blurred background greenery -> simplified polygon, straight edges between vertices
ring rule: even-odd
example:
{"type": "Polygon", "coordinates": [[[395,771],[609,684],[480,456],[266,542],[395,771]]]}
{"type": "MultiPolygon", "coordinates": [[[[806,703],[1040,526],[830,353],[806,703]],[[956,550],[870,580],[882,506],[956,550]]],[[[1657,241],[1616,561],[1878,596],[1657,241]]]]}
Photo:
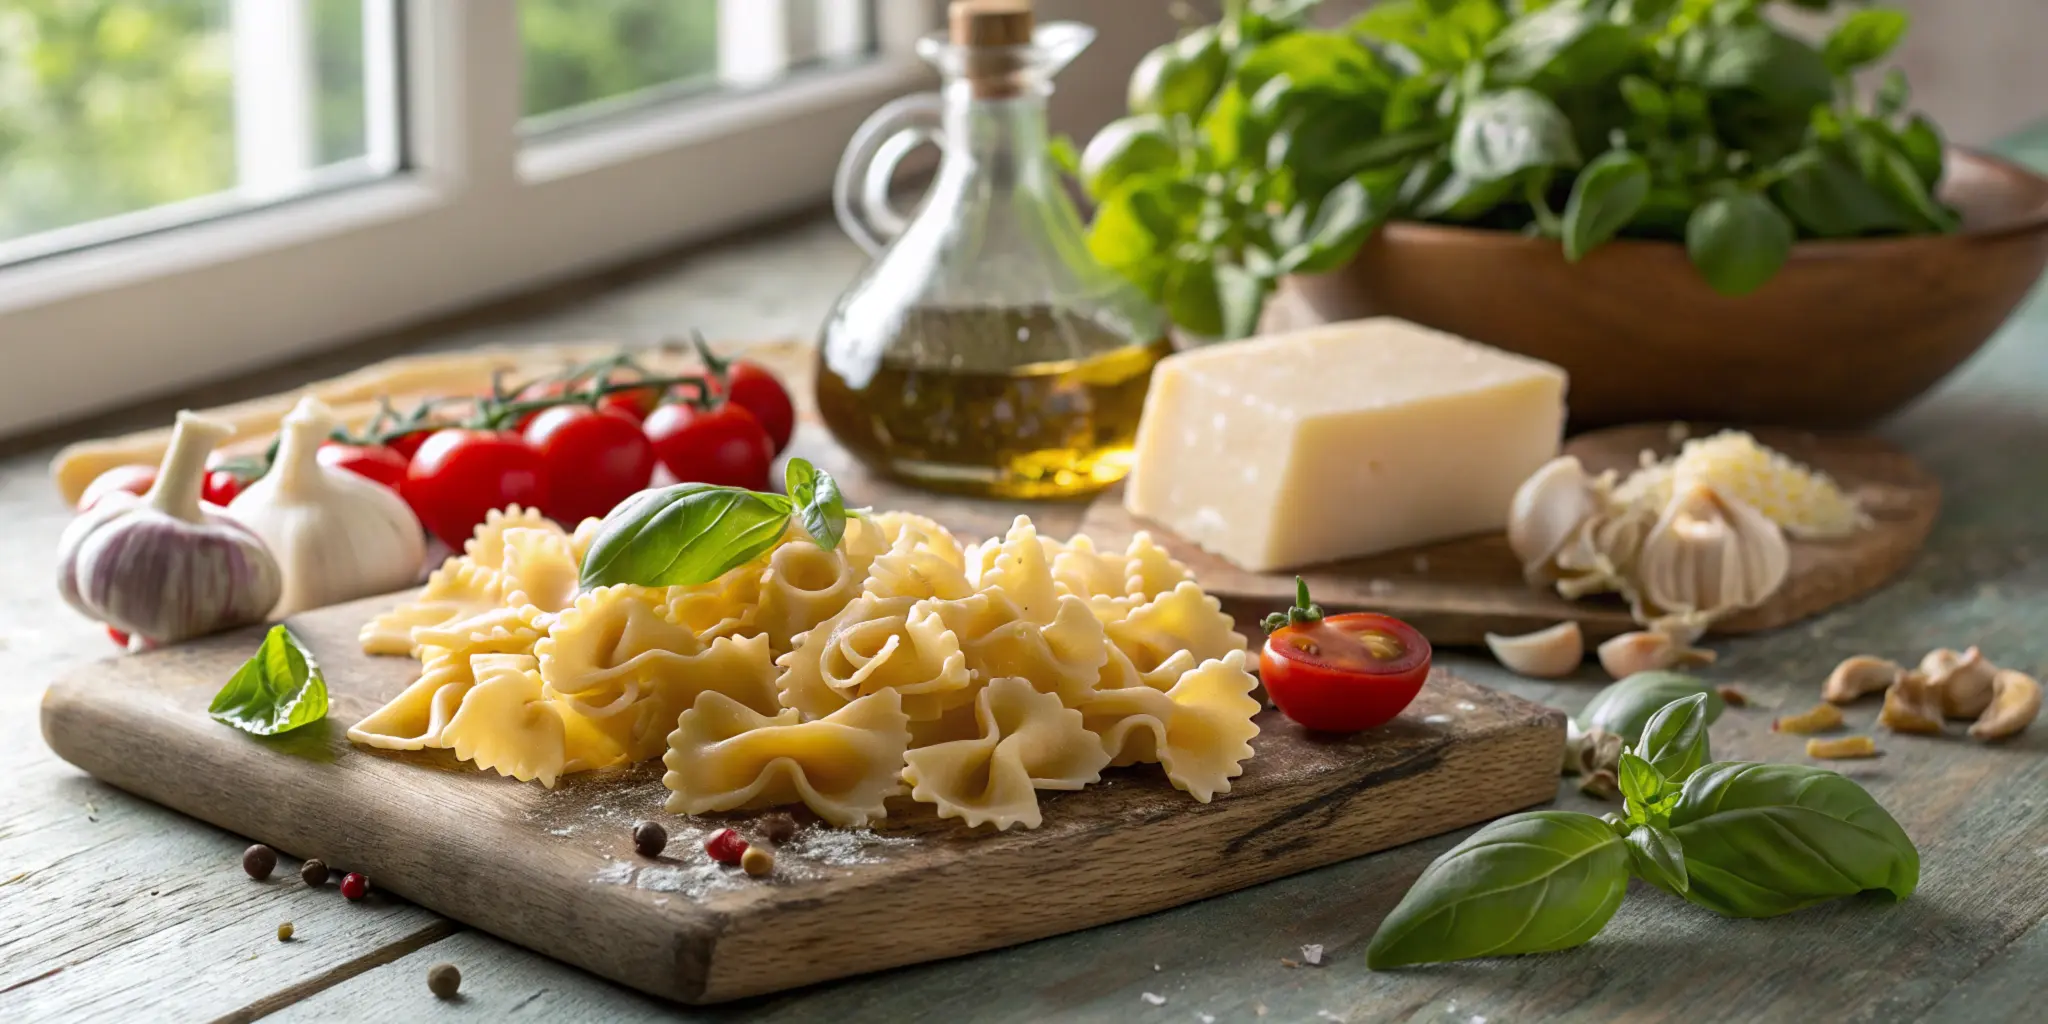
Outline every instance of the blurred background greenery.
{"type": "MultiPolygon", "coordinates": [[[[231,0],[7,0],[0,4],[0,240],[232,189],[236,174],[231,0]]],[[[518,0],[525,56],[523,108],[528,115],[548,113],[670,82],[716,72],[716,0],[518,0]]],[[[306,0],[314,61],[317,161],[324,166],[365,153],[362,0],[306,0]]]]}

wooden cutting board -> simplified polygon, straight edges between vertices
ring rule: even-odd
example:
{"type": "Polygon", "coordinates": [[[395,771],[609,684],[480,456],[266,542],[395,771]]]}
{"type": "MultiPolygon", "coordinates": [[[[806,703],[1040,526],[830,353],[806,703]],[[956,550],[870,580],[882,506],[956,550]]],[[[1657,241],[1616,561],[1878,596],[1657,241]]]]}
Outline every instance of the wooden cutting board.
{"type": "Polygon", "coordinates": [[[394,597],[313,611],[289,621],[322,662],[333,701],[328,719],[275,739],[255,738],[208,719],[210,697],[259,643],[255,629],[95,665],[51,686],[43,704],[43,734],[57,754],[112,784],[282,850],[370,876],[374,887],[633,987],[685,1003],[716,1002],[909,963],[961,955],[1145,914],[1489,819],[1554,796],[1564,731],[1561,713],[1438,672],[1404,716],[1383,729],[1347,738],[1311,737],[1268,710],[1252,757],[1231,793],[1204,805],[1173,789],[1155,765],[1112,770],[1084,792],[1041,794],[1045,825],[1030,831],[967,830],[899,797],[873,831],[809,826],[778,854],[777,872],[765,882],[709,862],[698,844],[719,826],[751,827],[752,814],[690,818],[664,814],[659,763],[569,777],[554,791],[476,771],[444,752],[397,753],[354,747],[344,730],[398,692],[417,671],[410,660],[363,656],[355,639],[360,624],[394,597]],[[661,858],[635,855],[629,830],[639,818],[665,822],[673,838],[661,858]]]}
{"type": "MultiPolygon", "coordinates": [[[[1378,610],[1408,620],[1438,645],[1476,645],[1490,632],[1513,635],[1576,619],[1591,641],[1638,628],[1618,597],[1569,602],[1550,590],[1528,587],[1504,534],[1489,534],[1301,570],[1319,604],[1329,610],[1378,610]]],[[[1920,549],[1938,516],[1941,494],[1937,480],[1906,453],[1875,437],[1758,429],[1753,432],[1762,443],[1828,474],[1861,501],[1874,520],[1871,527],[1839,542],[1793,542],[1789,579],[1767,603],[1716,623],[1715,633],[1738,634],[1769,630],[1800,621],[1874,591],[1905,569],[1920,549]]],[[[1137,530],[1148,529],[1242,624],[1294,601],[1294,573],[1249,573],[1158,526],[1126,513],[1119,488],[1096,499],[1080,528],[1104,546],[1120,544],[1137,530]]],[[[1661,458],[1672,453],[1687,434],[1669,424],[1646,424],[1593,431],[1568,440],[1564,451],[1579,457],[1590,472],[1634,470],[1644,450],[1661,458]]]]}

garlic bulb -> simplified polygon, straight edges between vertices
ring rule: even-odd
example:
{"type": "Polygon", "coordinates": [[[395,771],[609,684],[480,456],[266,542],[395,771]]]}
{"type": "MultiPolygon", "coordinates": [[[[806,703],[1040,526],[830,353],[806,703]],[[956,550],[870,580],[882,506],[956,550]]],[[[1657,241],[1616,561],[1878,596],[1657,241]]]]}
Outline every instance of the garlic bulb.
{"type": "Polygon", "coordinates": [[[272,470],[234,499],[227,512],[263,539],[276,557],[283,574],[283,591],[273,614],[279,616],[400,589],[415,582],[425,557],[422,527],[406,503],[391,489],[341,468],[321,465],[316,452],[335,427],[334,415],[318,398],[306,397],[284,421],[278,452],[272,470]]]}
{"type": "Polygon", "coordinates": [[[279,567],[260,539],[239,523],[199,500],[208,453],[234,431],[230,426],[181,411],[155,485],[144,495],[113,494],[101,500],[67,526],[59,542],[59,593],[71,607],[149,644],[165,644],[260,621],[276,602],[281,589],[279,567]]]}
{"type": "Polygon", "coordinates": [[[1790,549],[1779,526],[1747,504],[1724,495],[1710,485],[1699,484],[1678,493],[1643,540],[1636,567],[1644,604],[1663,613],[1696,613],[1709,618],[1762,603],[1783,583],[1789,571],[1790,549]]]}
{"type": "Polygon", "coordinates": [[[1508,544],[1523,564],[1526,576],[1533,582],[1551,576],[1551,560],[1583,524],[1602,509],[1602,495],[1576,456],[1559,456],[1538,469],[1518,489],[1511,504],[1507,527],[1508,544]]]}

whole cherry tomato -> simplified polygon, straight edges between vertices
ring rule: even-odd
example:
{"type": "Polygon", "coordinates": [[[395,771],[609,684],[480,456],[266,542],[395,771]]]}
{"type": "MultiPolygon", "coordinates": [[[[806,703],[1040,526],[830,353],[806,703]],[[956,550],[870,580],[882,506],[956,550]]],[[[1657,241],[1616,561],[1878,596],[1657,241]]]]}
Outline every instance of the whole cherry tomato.
{"type": "Polygon", "coordinates": [[[216,468],[208,471],[202,483],[202,500],[217,505],[225,506],[243,491],[251,480],[246,479],[234,469],[216,468]]]}
{"type": "Polygon", "coordinates": [[[627,413],[600,411],[578,405],[563,405],[541,411],[524,429],[524,439],[540,453],[547,492],[539,508],[548,516],[571,528],[586,518],[604,516],[626,498],[648,486],[656,463],[655,450],[636,418],[627,413]]]}
{"type": "Polygon", "coordinates": [[[408,471],[409,459],[391,447],[380,445],[355,445],[332,441],[323,443],[315,454],[320,465],[342,468],[395,490],[401,490],[408,471]]]}
{"type": "Polygon", "coordinates": [[[768,370],[757,364],[742,360],[730,364],[724,390],[726,399],[750,412],[770,437],[775,452],[779,453],[786,448],[793,434],[795,415],[792,399],[779,380],[768,370]]]}
{"type": "MultiPolygon", "coordinates": [[[[538,380],[521,388],[513,397],[514,402],[524,402],[558,398],[567,391],[570,381],[558,380],[538,380]]],[[[543,410],[537,410],[521,415],[514,425],[513,431],[523,434],[526,428],[543,410]]]]}
{"type": "Polygon", "coordinates": [[[630,417],[635,423],[644,420],[658,405],[662,396],[660,388],[646,387],[608,393],[599,398],[598,407],[601,411],[630,417]]]}
{"type": "Polygon", "coordinates": [[[458,551],[490,511],[516,504],[537,508],[544,498],[545,484],[540,453],[514,433],[448,427],[436,432],[423,443],[411,461],[400,491],[428,531],[458,551]]]}
{"type": "Polygon", "coordinates": [[[158,474],[158,468],[151,465],[134,464],[119,466],[106,470],[92,481],[81,495],[77,507],[79,511],[84,511],[109,494],[117,492],[123,492],[139,495],[146,493],[154,483],[158,474]]]}
{"type": "Polygon", "coordinates": [[[1375,728],[1392,720],[1414,699],[1431,671],[1432,646],[1417,630],[1396,618],[1376,613],[1354,613],[1326,616],[1309,599],[1306,584],[1297,577],[1298,595],[1295,607],[1265,620],[1270,634],[1260,656],[1260,677],[1272,701],[1287,717],[1312,730],[1339,733],[1375,728]]]}
{"type": "Polygon", "coordinates": [[[443,428],[435,425],[392,437],[385,442],[385,446],[391,449],[409,462],[428,438],[443,428]]]}
{"type": "Polygon", "coordinates": [[[700,482],[766,491],[775,451],[772,440],[754,415],[741,406],[727,401],[704,410],[688,404],[669,404],[657,408],[642,426],[658,458],[680,482],[700,482]]]}

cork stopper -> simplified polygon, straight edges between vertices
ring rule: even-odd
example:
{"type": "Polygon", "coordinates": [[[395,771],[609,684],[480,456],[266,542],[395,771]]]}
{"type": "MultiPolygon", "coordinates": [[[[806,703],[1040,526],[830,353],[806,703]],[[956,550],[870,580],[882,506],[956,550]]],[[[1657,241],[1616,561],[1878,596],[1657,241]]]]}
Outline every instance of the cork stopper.
{"type": "Polygon", "coordinates": [[[1030,0],[953,0],[949,7],[950,41],[964,51],[965,75],[977,99],[1005,99],[1020,95],[1023,90],[1020,75],[1025,66],[1024,56],[1018,50],[1032,44],[1035,22],[1030,0]]]}

